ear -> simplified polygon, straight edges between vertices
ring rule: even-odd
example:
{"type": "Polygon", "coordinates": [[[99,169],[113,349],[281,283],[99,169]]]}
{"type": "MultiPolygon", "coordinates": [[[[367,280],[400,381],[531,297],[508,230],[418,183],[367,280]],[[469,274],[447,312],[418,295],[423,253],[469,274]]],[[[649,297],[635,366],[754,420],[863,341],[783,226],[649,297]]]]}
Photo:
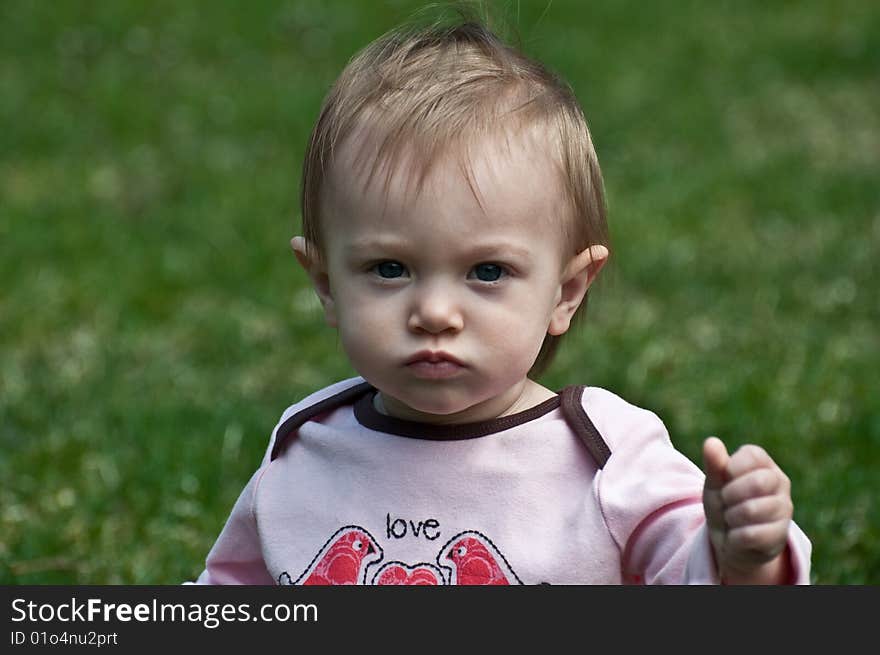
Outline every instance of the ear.
{"type": "Polygon", "coordinates": [[[331,291],[326,264],[318,257],[316,248],[308,243],[303,236],[294,236],[290,242],[297,260],[310,278],[314,288],[323,308],[326,322],[330,327],[337,327],[337,320],[334,301],[331,291]]]}
{"type": "Polygon", "coordinates": [[[563,335],[569,328],[572,318],[585,297],[587,291],[608,259],[610,251],[603,245],[594,245],[580,252],[569,261],[561,276],[559,298],[553,310],[548,328],[548,334],[555,336],[563,335]]]}

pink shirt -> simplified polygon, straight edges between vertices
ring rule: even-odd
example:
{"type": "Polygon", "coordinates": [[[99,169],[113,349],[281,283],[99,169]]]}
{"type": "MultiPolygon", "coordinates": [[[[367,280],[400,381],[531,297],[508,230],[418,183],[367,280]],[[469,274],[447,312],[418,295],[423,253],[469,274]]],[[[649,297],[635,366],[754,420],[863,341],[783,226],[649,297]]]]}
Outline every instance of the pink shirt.
{"type": "MultiPolygon", "coordinates": [[[[363,382],[355,377],[323,389],[287,409],[274,430],[265,458],[242,492],[197,581],[204,584],[710,584],[719,583],[702,507],[703,472],[673,446],[661,419],[601,388],[567,389],[561,395],[580,403],[611,455],[601,464],[585,445],[582,428],[562,409],[558,398],[521,413],[478,424],[440,428],[393,419],[375,412],[370,391],[308,420],[272,453],[280,426],[303,409],[363,382]]],[[[788,536],[795,583],[809,584],[811,543],[793,521],[788,536]]]]}

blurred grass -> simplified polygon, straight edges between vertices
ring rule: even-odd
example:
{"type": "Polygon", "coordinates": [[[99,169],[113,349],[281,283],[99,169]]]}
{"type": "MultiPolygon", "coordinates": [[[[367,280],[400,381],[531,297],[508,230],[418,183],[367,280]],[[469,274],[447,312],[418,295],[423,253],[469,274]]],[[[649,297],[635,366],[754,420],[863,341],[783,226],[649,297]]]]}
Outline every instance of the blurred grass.
{"type": "MultiPolygon", "coordinates": [[[[318,387],[352,374],[287,248],[296,227],[298,173],[306,137],[326,89],[352,53],[421,6],[416,2],[30,2],[15,0],[0,4],[0,539],[0,583],[174,583],[195,577],[283,408],[318,387]]],[[[569,80],[583,102],[606,174],[614,250],[613,265],[592,296],[589,319],[565,347],[544,383],[554,388],[578,382],[604,386],[661,414],[678,446],[696,461],[703,437],[716,433],[733,446],[752,440],[765,446],[793,479],[796,519],[814,541],[814,582],[821,584],[880,584],[880,435],[877,259],[880,239],[880,9],[867,2],[608,2],[506,3],[528,49],[569,80]]]]}

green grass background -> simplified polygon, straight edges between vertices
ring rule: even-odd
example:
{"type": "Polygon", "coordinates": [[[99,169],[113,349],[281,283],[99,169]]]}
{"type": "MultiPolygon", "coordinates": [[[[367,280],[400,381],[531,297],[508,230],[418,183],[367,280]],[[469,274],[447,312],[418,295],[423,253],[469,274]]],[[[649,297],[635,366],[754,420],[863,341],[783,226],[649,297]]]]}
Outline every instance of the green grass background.
{"type": "MultiPolygon", "coordinates": [[[[169,584],[194,578],[285,407],[320,386],[352,374],[332,333],[326,328],[286,242],[297,230],[298,178],[305,140],[327,87],[354,51],[419,8],[418,2],[178,2],[174,1],[40,2],[0,2],[0,583],[169,584]]],[[[796,519],[814,543],[813,580],[819,584],[880,584],[880,350],[877,264],[880,228],[880,6],[869,2],[505,2],[527,50],[571,81],[587,113],[606,177],[614,259],[592,296],[589,319],[570,340],[544,382],[555,389],[574,382],[604,386],[662,416],[679,448],[697,462],[703,437],[717,433],[732,447],[754,441],[766,447],[792,478],[796,519]]]]}

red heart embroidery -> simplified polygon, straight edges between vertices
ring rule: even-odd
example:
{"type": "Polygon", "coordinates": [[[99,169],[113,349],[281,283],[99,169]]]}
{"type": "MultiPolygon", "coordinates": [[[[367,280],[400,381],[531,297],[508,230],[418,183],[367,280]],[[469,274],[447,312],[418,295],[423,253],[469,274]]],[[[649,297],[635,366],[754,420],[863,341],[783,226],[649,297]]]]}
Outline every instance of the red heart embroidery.
{"type": "Polygon", "coordinates": [[[442,581],[437,572],[428,566],[422,565],[411,567],[402,564],[392,563],[383,568],[374,579],[373,585],[441,585],[442,581]]]}

